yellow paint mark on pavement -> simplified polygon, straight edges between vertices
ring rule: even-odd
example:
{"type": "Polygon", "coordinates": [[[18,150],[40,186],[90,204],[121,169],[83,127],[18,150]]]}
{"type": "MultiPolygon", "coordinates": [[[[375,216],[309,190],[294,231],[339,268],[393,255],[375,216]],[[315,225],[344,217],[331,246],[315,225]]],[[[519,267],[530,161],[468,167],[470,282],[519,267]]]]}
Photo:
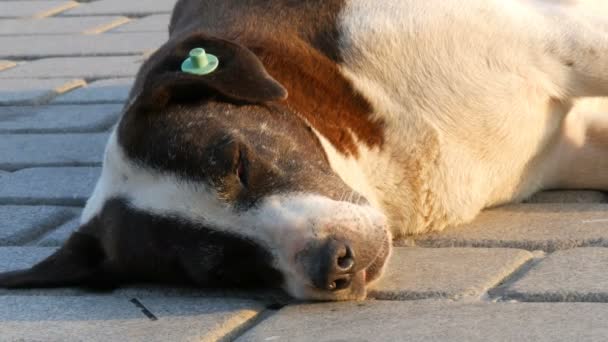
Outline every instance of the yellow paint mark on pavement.
{"type": "Polygon", "coordinates": [[[100,34],[125,24],[131,21],[132,20],[126,17],[120,17],[110,22],[85,30],[83,33],[92,35],[93,34],[100,34]]]}
{"type": "Polygon", "coordinates": [[[72,1],[70,1],[50,9],[36,14],[32,17],[37,19],[50,17],[56,15],[60,13],[79,6],[80,4],[76,2],[72,1]]]}
{"type": "Polygon", "coordinates": [[[82,79],[73,79],[75,80],[68,81],[68,82],[53,89],[54,92],[58,95],[66,93],[77,88],[83,87],[87,85],[86,81],[82,79]]]}

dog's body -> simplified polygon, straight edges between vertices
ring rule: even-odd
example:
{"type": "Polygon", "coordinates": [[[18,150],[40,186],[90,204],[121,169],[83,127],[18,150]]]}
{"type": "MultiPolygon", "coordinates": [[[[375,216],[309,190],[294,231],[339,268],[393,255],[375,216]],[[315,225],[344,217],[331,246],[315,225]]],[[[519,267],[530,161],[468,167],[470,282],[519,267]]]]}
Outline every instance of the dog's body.
{"type": "MultiPolygon", "coordinates": [[[[324,5],[314,2],[274,1],[267,5],[239,6],[229,3],[220,7],[182,0],[173,20],[172,32],[196,28],[230,37],[245,45],[258,44],[259,36],[279,34],[281,47],[319,59],[327,58],[335,63],[343,77],[371,104],[371,111],[364,118],[335,117],[321,112],[308,122],[316,129],[333,169],[353,189],[363,195],[388,216],[394,237],[425,232],[469,221],[483,208],[521,200],[542,189],[572,186],[573,179],[560,180],[555,168],[564,161],[553,155],[555,145],[566,136],[582,134],[582,117],[564,123],[565,115],[570,112],[574,97],[605,95],[607,81],[592,80],[608,69],[600,52],[608,43],[608,25],[583,13],[603,7],[598,2],[574,4],[556,0],[470,1],[396,1],[326,1],[324,5]],[[342,139],[322,130],[344,130],[342,139]]],[[[309,72],[325,73],[320,60],[310,60],[305,66],[309,72]]],[[[586,187],[605,189],[606,182],[599,184],[587,179],[586,187]]],[[[584,106],[579,106],[579,115],[589,113],[584,106]]],[[[283,74],[270,72],[280,83],[283,74]]]]}
{"type": "Polygon", "coordinates": [[[571,3],[556,0],[382,1],[344,0],[229,0],[207,1],[179,0],[170,26],[171,38],[141,69],[123,116],[108,144],[102,176],[82,216],[82,228],[52,257],[29,270],[0,275],[0,286],[10,287],[115,284],[138,280],[189,281],[201,286],[258,285],[281,286],[297,298],[348,299],[365,297],[365,287],[379,278],[390,252],[390,239],[435,230],[471,220],[482,208],[520,200],[547,187],[608,189],[607,164],[603,159],[608,141],[603,136],[608,120],[588,112],[594,103],[582,101],[572,109],[577,97],[608,95],[608,24],[584,9],[604,10],[599,2],[571,3]],[[201,46],[220,57],[220,69],[209,76],[185,75],[178,68],[190,49],[201,46]]]}

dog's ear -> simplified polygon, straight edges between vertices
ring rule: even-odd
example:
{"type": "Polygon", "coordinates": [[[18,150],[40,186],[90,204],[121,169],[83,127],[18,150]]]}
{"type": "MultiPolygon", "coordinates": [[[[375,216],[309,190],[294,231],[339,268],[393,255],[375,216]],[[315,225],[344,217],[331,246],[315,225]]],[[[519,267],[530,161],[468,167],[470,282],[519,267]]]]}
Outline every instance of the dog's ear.
{"type": "Polygon", "coordinates": [[[3,273],[0,273],[0,288],[49,288],[80,285],[103,289],[114,287],[113,281],[109,281],[108,275],[104,268],[105,256],[98,239],[86,233],[80,232],[74,232],[66,243],[53,254],[39,263],[28,269],[3,273]]]}
{"type": "Polygon", "coordinates": [[[198,100],[213,96],[219,96],[228,101],[250,103],[260,103],[287,99],[287,90],[269,74],[262,63],[255,54],[245,47],[234,42],[213,37],[203,33],[195,33],[182,40],[168,43],[151,56],[140,72],[140,84],[136,84],[134,88],[140,88],[136,97],[140,100],[139,106],[163,108],[167,103],[198,100]],[[211,73],[202,76],[181,71],[182,63],[189,58],[190,51],[196,48],[203,48],[208,53],[217,57],[219,61],[218,67],[211,73]]]}

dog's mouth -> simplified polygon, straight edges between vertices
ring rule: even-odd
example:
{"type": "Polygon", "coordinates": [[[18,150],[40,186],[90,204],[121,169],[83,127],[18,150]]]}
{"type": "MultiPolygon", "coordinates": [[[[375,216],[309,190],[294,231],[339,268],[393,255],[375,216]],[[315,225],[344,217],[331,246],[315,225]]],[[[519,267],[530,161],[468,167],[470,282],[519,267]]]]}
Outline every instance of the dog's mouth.
{"type": "Polygon", "coordinates": [[[363,279],[366,286],[376,281],[381,277],[386,266],[392,250],[392,242],[390,237],[386,235],[385,239],[384,239],[376,257],[369,266],[362,270],[363,274],[363,279]]]}

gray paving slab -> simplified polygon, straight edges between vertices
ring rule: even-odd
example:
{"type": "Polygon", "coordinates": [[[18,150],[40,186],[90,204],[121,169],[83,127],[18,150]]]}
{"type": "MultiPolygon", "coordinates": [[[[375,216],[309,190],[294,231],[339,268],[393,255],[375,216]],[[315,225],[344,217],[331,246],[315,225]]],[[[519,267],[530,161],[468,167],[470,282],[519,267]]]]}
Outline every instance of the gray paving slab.
{"type": "Polygon", "coordinates": [[[6,246],[9,245],[21,245],[37,239],[38,237],[64,223],[75,216],[76,212],[72,208],[44,206],[12,206],[0,206],[0,245],[6,246]]]}
{"type": "Polygon", "coordinates": [[[546,191],[544,192],[539,192],[526,201],[528,203],[604,203],[608,202],[608,196],[606,193],[598,191],[546,191]]]}
{"type": "Polygon", "coordinates": [[[437,301],[416,301],[404,302],[372,301],[370,302],[358,302],[288,306],[259,324],[236,341],[314,341],[318,342],[331,341],[480,341],[535,341],[539,342],[578,341],[604,341],[608,335],[608,325],[605,320],[608,315],[608,304],[574,303],[506,303],[476,304],[448,303],[437,301]]]}
{"type": "Polygon", "coordinates": [[[51,231],[40,239],[36,244],[37,246],[46,247],[50,247],[61,246],[70,236],[74,232],[80,227],[80,217],[75,217],[55,229],[51,231]]]}
{"type": "Polygon", "coordinates": [[[164,32],[168,31],[171,14],[160,14],[158,15],[152,15],[142,18],[137,19],[125,24],[107,32],[112,33],[142,32],[159,31],[164,32]]]}
{"type": "Polygon", "coordinates": [[[41,79],[37,80],[23,79],[11,79],[0,81],[0,105],[38,105],[49,101],[54,97],[79,87],[86,85],[85,81],[81,79],[41,79]]]}
{"type": "MultiPolygon", "coordinates": [[[[0,247],[0,272],[4,272],[28,268],[52,254],[55,250],[55,248],[25,247],[15,247],[17,246],[9,247],[0,247]]],[[[2,291],[0,294],[4,294],[2,291]]]]}
{"type": "Polygon", "coordinates": [[[87,198],[89,197],[100,174],[100,168],[92,167],[63,167],[61,168],[36,168],[20,170],[12,173],[7,177],[0,178],[0,204],[58,205],[77,206],[83,206],[87,198]]]}
{"type": "Polygon", "coordinates": [[[441,298],[458,299],[482,296],[486,291],[495,286],[511,274],[532,257],[531,253],[523,250],[511,249],[451,248],[440,249],[410,248],[395,248],[385,274],[374,287],[368,296],[380,299],[402,300],[432,298],[441,298]]]}
{"type": "Polygon", "coordinates": [[[520,248],[530,250],[539,250],[552,251],[577,247],[608,246],[608,205],[593,203],[581,204],[565,203],[553,203],[549,204],[526,204],[507,206],[482,212],[472,223],[453,228],[449,228],[440,233],[429,234],[418,239],[416,243],[421,246],[430,247],[505,247],[520,248]]]}
{"type": "Polygon", "coordinates": [[[226,339],[249,325],[264,309],[263,304],[253,301],[218,298],[150,298],[142,299],[114,298],[105,296],[77,297],[59,297],[31,296],[25,297],[5,296],[0,298],[0,330],[5,341],[73,341],[77,340],[96,341],[213,341],[226,339]]]}
{"type": "Polygon", "coordinates": [[[5,134],[0,141],[0,168],[7,170],[16,170],[29,167],[50,166],[92,166],[101,165],[103,153],[108,137],[107,133],[92,133],[90,134],[5,134]]]}
{"type": "Polygon", "coordinates": [[[35,35],[39,36],[50,35],[76,33],[82,33],[88,30],[99,28],[109,25],[114,22],[123,21],[125,17],[115,16],[102,16],[98,17],[54,17],[39,19],[0,19],[0,35],[9,35],[13,36],[28,35],[35,35]]]}
{"type": "Polygon", "coordinates": [[[0,18],[36,17],[45,16],[63,8],[70,4],[74,5],[78,5],[72,1],[50,1],[46,0],[42,1],[18,0],[20,1],[0,1],[0,18]]]}
{"type": "Polygon", "coordinates": [[[168,33],[162,32],[136,32],[110,35],[104,34],[92,36],[79,34],[44,36],[0,36],[0,46],[10,46],[10,49],[4,49],[0,51],[0,58],[44,58],[62,56],[95,56],[118,55],[137,55],[152,51],[161,46],[168,39],[168,33]]]}
{"type": "Polygon", "coordinates": [[[66,105],[35,107],[0,107],[0,133],[75,133],[96,132],[105,131],[116,123],[122,109],[122,105],[111,105],[66,105]]]}
{"type": "Polygon", "coordinates": [[[97,103],[125,103],[127,99],[134,80],[133,78],[119,78],[117,79],[110,79],[93,82],[84,87],[75,90],[64,94],[54,99],[51,103],[56,104],[74,104],[97,103]]]}
{"type": "Polygon", "coordinates": [[[108,56],[106,57],[84,57],[62,58],[48,58],[25,63],[21,63],[17,66],[0,72],[0,79],[23,78],[32,78],[36,79],[76,77],[90,79],[109,78],[132,77],[135,75],[144,59],[142,56],[108,56]]]}
{"type": "Polygon", "coordinates": [[[505,297],[524,301],[557,302],[608,302],[608,248],[577,248],[572,250],[558,251],[548,256],[537,264],[520,279],[509,285],[504,294],[505,297]]]}
{"type": "Polygon", "coordinates": [[[142,15],[162,13],[169,13],[171,12],[176,1],[174,0],[142,0],[130,2],[119,0],[101,0],[81,5],[77,8],[64,12],[60,15],[67,16],[100,15],[134,15],[138,16],[142,15]]]}

